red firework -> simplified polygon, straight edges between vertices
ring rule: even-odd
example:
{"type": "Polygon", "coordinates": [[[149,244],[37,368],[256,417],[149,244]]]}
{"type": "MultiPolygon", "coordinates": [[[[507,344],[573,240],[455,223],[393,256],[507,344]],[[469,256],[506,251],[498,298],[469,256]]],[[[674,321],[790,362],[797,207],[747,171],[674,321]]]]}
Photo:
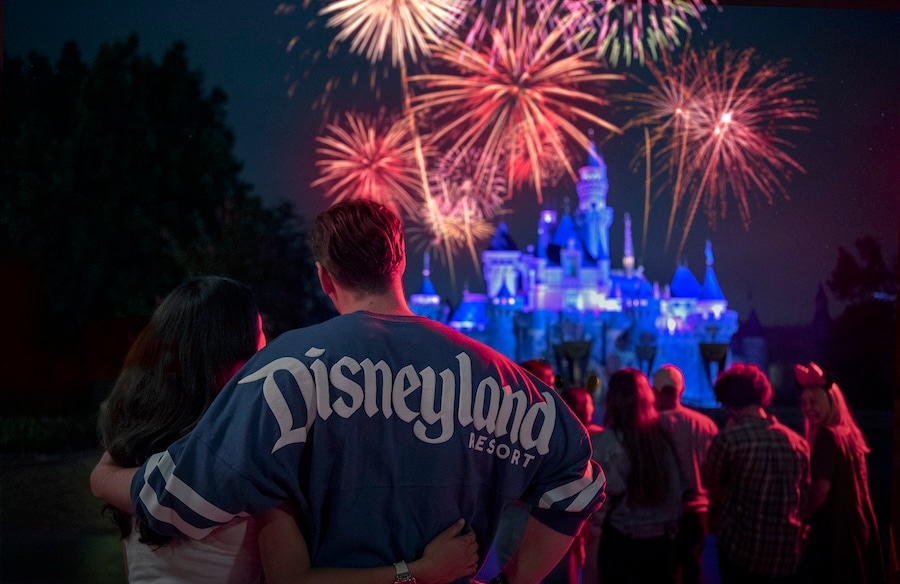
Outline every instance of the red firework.
{"type": "Polygon", "coordinates": [[[680,255],[698,209],[703,203],[711,225],[715,226],[717,216],[725,217],[729,192],[736,202],[745,229],[751,224],[749,200],[756,194],[772,205],[776,192],[787,197],[786,184],[793,171],[806,172],[785,149],[794,145],[782,136],[787,131],[806,131],[802,121],[816,118],[816,110],[810,101],[792,96],[796,91],[804,88],[809,80],[806,76],[786,72],[787,60],[759,64],[754,50],[734,51],[718,48],[702,54],[687,50],[678,64],[666,59],[663,67],[649,67],[657,84],[648,93],[631,96],[633,100],[643,104],[647,108],[631,123],[652,126],[649,148],[655,148],[673,182],[673,206],[670,214],[667,244],[671,235],[675,211],[686,200],[689,205],[678,251],[680,255]]]}
{"type": "Polygon", "coordinates": [[[491,173],[500,167],[512,185],[522,164],[530,168],[529,178],[542,199],[541,187],[545,181],[542,159],[562,162],[571,176],[575,174],[568,161],[565,148],[567,142],[573,142],[586,150],[589,146],[589,139],[574,123],[580,121],[603,127],[615,133],[621,130],[593,113],[606,103],[599,95],[599,82],[623,78],[619,75],[602,73],[600,63],[590,58],[590,51],[569,52],[562,38],[562,27],[546,35],[548,15],[543,15],[540,22],[533,26],[520,20],[493,32],[491,45],[476,43],[473,47],[454,39],[433,48],[434,60],[448,72],[410,76],[410,82],[422,90],[412,98],[412,110],[426,116],[436,124],[431,143],[440,143],[441,151],[458,151],[462,157],[475,147],[483,151],[477,173],[491,173]]]}
{"type": "Polygon", "coordinates": [[[336,201],[354,198],[371,198],[398,212],[402,210],[411,213],[416,209],[422,199],[421,178],[417,168],[415,143],[411,138],[405,118],[390,120],[381,115],[377,117],[346,113],[344,117],[344,124],[332,123],[326,127],[326,134],[316,138],[320,145],[315,151],[319,157],[315,163],[320,171],[320,176],[311,186],[327,185],[326,195],[335,197],[336,201]]]}

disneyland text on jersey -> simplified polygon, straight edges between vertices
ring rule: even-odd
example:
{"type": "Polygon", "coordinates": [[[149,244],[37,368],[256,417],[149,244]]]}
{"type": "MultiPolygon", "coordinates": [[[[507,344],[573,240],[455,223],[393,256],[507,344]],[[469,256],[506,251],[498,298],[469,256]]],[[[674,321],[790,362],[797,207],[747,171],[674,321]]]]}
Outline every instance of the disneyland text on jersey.
{"type": "Polygon", "coordinates": [[[458,367],[445,369],[437,373],[430,366],[418,371],[410,364],[393,373],[385,361],[374,363],[368,358],[360,362],[344,355],[329,367],[320,358],[326,351],[313,346],[304,355],[314,360],[309,366],[294,357],[280,357],[241,379],[239,385],[263,380],[263,395],[278,424],[280,436],[273,446],[272,453],[289,444],[306,442],[308,431],[317,417],[324,420],[334,415],[347,419],[362,412],[370,417],[380,413],[387,419],[395,415],[404,422],[412,424],[415,437],[426,443],[437,444],[449,441],[457,427],[470,428],[469,448],[506,460],[511,464],[526,466],[536,456],[528,451],[547,454],[556,419],[555,403],[550,393],[542,393],[546,401],[530,404],[526,393],[520,390],[513,392],[509,385],[501,387],[495,378],[489,376],[477,381],[473,380],[470,357],[463,351],[456,355],[458,367]],[[297,382],[306,413],[292,412],[274,374],[280,371],[288,371],[297,382]],[[409,405],[415,392],[419,393],[419,412],[409,405]],[[295,420],[303,421],[303,425],[295,428],[295,420]]]}

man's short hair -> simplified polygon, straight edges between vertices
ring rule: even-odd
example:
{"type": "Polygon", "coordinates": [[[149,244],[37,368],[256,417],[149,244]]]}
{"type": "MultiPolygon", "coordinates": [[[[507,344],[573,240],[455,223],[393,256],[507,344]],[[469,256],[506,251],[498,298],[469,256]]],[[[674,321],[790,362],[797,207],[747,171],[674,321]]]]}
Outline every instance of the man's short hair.
{"type": "Polygon", "coordinates": [[[313,254],[335,281],[343,287],[370,294],[384,293],[403,269],[405,254],[405,242],[401,219],[382,204],[367,199],[353,199],[338,203],[318,215],[314,223],[311,235],[311,243],[313,254]]]}
{"type": "Polygon", "coordinates": [[[755,365],[739,363],[733,365],[718,376],[714,386],[715,398],[726,407],[737,409],[754,405],[766,407],[771,403],[773,396],[773,389],[766,375],[755,365]]]}

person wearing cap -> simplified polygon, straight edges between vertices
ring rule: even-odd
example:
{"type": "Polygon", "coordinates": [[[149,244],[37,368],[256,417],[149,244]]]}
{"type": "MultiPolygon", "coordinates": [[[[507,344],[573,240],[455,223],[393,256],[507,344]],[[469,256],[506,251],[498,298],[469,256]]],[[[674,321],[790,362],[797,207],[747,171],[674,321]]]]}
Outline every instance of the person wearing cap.
{"type": "Polygon", "coordinates": [[[709,497],[701,479],[701,469],[711,442],[718,431],[716,423],[706,415],[682,405],[681,398],[685,389],[683,372],[677,367],[668,363],[656,371],[652,379],[652,385],[656,398],[656,407],[660,415],[660,424],[668,431],[676,451],[683,479],[687,487],[682,515],[678,528],[676,543],[678,550],[678,568],[682,584],[698,584],[702,582],[701,561],[705,538],[708,532],[708,517],[709,497]]]}

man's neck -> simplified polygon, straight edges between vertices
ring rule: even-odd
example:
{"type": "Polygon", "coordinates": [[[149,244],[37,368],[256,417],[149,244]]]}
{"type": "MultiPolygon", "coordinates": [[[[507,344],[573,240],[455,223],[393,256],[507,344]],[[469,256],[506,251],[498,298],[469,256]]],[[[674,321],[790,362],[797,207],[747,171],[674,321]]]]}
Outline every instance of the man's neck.
{"type": "Polygon", "coordinates": [[[341,300],[341,305],[337,307],[341,314],[348,314],[360,311],[366,311],[381,314],[397,316],[410,316],[414,315],[407,304],[401,287],[393,287],[382,294],[368,295],[355,295],[347,294],[341,300]]]}
{"type": "Polygon", "coordinates": [[[763,419],[767,418],[767,414],[763,408],[757,405],[752,405],[741,408],[732,408],[728,410],[729,417],[737,421],[745,419],[754,418],[763,419]]]}
{"type": "Polygon", "coordinates": [[[663,411],[669,411],[679,409],[681,404],[677,401],[667,400],[663,400],[657,399],[657,409],[662,412],[663,411]]]}

